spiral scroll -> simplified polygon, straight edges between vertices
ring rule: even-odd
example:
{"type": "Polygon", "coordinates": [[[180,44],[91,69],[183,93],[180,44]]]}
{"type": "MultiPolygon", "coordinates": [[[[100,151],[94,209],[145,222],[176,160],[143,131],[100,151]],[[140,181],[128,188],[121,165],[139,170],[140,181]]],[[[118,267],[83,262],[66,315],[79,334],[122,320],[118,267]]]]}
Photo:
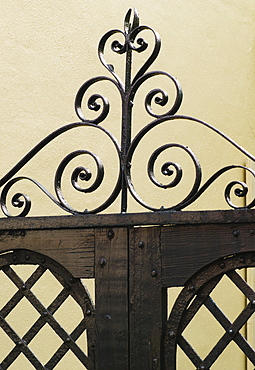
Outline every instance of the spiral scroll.
{"type": "MultiPolygon", "coordinates": [[[[228,165],[218,170],[202,184],[202,169],[198,159],[194,152],[185,145],[164,137],[168,141],[152,151],[147,161],[147,175],[150,182],[156,187],[165,191],[164,198],[167,204],[156,206],[146,203],[136,189],[132,171],[135,154],[142,140],[156,127],[166,122],[169,125],[176,124],[178,120],[183,119],[193,124],[198,124],[211,130],[255,163],[255,157],[249,153],[224,134],[212,126],[195,118],[176,114],[181,106],[183,97],[182,89],[178,80],[169,73],[161,71],[147,71],[151,66],[158,56],[161,48],[161,39],[157,32],[148,26],[140,25],[137,9],[130,9],[125,16],[123,30],[115,29],[109,31],[100,39],[98,47],[98,56],[101,63],[112,76],[104,76],[92,77],[81,86],[77,93],[75,100],[75,110],[80,122],[65,125],[49,135],[40,142],[5,175],[0,181],[0,187],[3,187],[0,200],[3,213],[10,218],[11,214],[8,208],[7,201],[11,189],[22,181],[30,181],[37,187],[53,202],[64,211],[74,214],[96,213],[106,209],[121,195],[121,212],[126,212],[128,191],[139,204],[152,211],[167,210],[181,210],[194,202],[222,175],[233,169],[241,169],[255,178],[255,171],[242,165],[228,165]],[[61,161],[55,173],[54,185],[55,195],[50,192],[36,180],[26,176],[17,176],[18,172],[39,152],[57,137],[77,127],[89,127],[100,131],[109,139],[115,149],[119,168],[113,189],[108,196],[103,194],[106,199],[102,204],[92,209],[76,210],[67,201],[63,189],[63,175],[67,168],[74,158],[86,157],[92,159],[96,168],[95,175],[88,166],[76,166],[71,173],[70,181],[73,189],[86,197],[90,193],[101,190],[106,177],[105,165],[101,159],[98,146],[94,152],[86,148],[80,148],[66,155],[61,161]],[[132,139],[132,109],[136,99],[137,92],[144,83],[158,77],[162,77],[174,87],[174,99],[168,91],[158,86],[147,92],[143,103],[145,113],[154,119],[143,128],[132,139]],[[171,201],[169,192],[175,190],[184,180],[182,164],[170,157],[161,164],[161,175],[166,179],[165,183],[157,179],[156,172],[156,163],[160,155],[173,148],[177,149],[186,154],[191,162],[194,173],[194,178],[190,185],[190,189],[181,201],[171,201]],[[107,130],[100,125],[110,117],[111,100],[102,93],[90,93],[92,88],[102,82],[107,83],[115,88],[121,97],[122,116],[121,137],[119,141],[107,130]],[[125,81],[118,75],[115,66],[106,59],[105,51],[109,45],[113,56],[120,58],[125,55],[125,81]],[[140,54],[146,51],[145,62],[140,65],[136,74],[132,75],[133,54],[140,54]],[[152,46],[143,36],[147,31],[152,37],[152,46]],[[88,118],[88,112],[93,112],[96,117],[92,119],[88,118]],[[159,108],[160,114],[154,111],[155,106],[159,108]]],[[[233,196],[240,198],[245,198],[248,192],[247,183],[238,179],[228,183],[223,191],[226,203],[233,208],[240,208],[232,201],[233,196]]],[[[19,191],[11,197],[10,205],[19,211],[17,216],[25,216],[29,213],[32,203],[30,196],[19,191]]],[[[255,206],[254,199],[245,208],[251,208],[255,206]]]]}
{"type": "MultiPolygon", "coordinates": [[[[39,151],[56,138],[65,132],[78,128],[94,128],[105,134],[110,140],[115,148],[117,156],[119,159],[119,169],[121,168],[120,161],[120,148],[116,139],[104,128],[91,123],[81,122],[64,126],[54,132],[44,139],[34,148],[10,171],[1,180],[1,186],[5,184],[1,193],[1,206],[3,213],[10,218],[12,215],[8,208],[7,203],[8,195],[14,184],[18,183],[25,180],[34,184],[52,201],[63,210],[69,213],[75,214],[96,213],[105,209],[114,201],[121,191],[121,180],[122,176],[120,171],[114,188],[112,192],[108,197],[105,202],[96,208],[90,210],[86,209],[82,211],[75,209],[67,203],[63,194],[62,187],[62,179],[66,166],[70,163],[72,159],[81,155],[87,155],[94,159],[97,169],[97,173],[92,185],[86,188],[82,188],[79,184],[79,181],[84,182],[88,181],[92,178],[92,174],[89,168],[79,166],[74,169],[71,176],[71,184],[75,190],[84,193],[91,193],[100,187],[104,179],[104,166],[99,156],[87,150],[77,150],[67,155],[61,162],[56,171],[54,184],[56,196],[51,193],[41,184],[37,181],[31,178],[25,176],[13,177],[13,174],[17,173],[20,169],[34,157],[39,151]]],[[[18,192],[12,198],[11,204],[14,208],[22,210],[15,217],[27,216],[31,208],[32,202],[28,195],[18,192]]]]}
{"type": "MultiPolygon", "coordinates": [[[[174,204],[155,207],[146,203],[137,192],[132,177],[132,163],[134,154],[143,138],[156,127],[166,122],[171,123],[183,119],[193,124],[199,124],[206,127],[219,135],[234,146],[249,159],[255,160],[253,156],[237,144],[231,139],[214,127],[200,120],[191,117],[178,115],[167,115],[157,119],[146,126],[136,135],[131,144],[127,154],[125,171],[126,179],[130,192],[134,199],[144,207],[152,211],[173,210],[177,211],[183,209],[191,204],[203,194],[209,187],[213,183],[223,174],[233,169],[241,169],[248,172],[255,178],[255,171],[242,165],[232,165],[226,166],[217,171],[202,185],[202,169],[197,158],[190,148],[184,145],[175,143],[171,143],[163,145],[156,149],[151,155],[148,161],[147,171],[150,181],[159,188],[168,189],[176,187],[183,180],[183,170],[179,163],[168,161],[163,164],[161,168],[161,173],[165,176],[169,177],[171,181],[167,184],[163,184],[156,179],[154,172],[155,163],[160,154],[167,149],[172,148],[178,148],[187,153],[192,160],[195,170],[195,175],[193,185],[190,191],[181,202],[174,204]]],[[[248,185],[243,181],[236,180],[230,182],[226,187],[224,192],[225,200],[230,207],[235,209],[240,208],[251,208],[255,206],[255,199],[251,201],[248,205],[240,207],[232,202],[231,197],[231,193],[240,198],[244,198],[248,192],[248,185]]]]}

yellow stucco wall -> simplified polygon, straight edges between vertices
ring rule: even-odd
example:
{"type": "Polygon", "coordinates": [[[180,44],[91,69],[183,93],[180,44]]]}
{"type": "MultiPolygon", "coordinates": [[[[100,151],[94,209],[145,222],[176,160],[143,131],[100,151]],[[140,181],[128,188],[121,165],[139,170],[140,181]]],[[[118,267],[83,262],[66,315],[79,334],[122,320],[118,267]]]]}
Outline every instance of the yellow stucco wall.
{"type": "MultiPolygon", "coordinates": [[[[141,23],[154,28],[162,37],[162,47],[160,55],[150,70],[159,69],[170,73],[178,78],[184,90],[184,100],[179,113],[193,116],[208,122],[227,134],[254,155],[254,126],[255,76],[254,59],[255,11],[254,0],[229,0],[189,1],[185,0],[135,1],[101,1],[81,0],[59,1],[11,0],[1,3],[0,95],[1,99],[0,119],[1,149],[1,163],[0,174],[4,175],[17,161],[50,132],[67,123],[78,121],[73,108],[74,97],[81,84],[89,78],[99,75],[109,75],[99,61],[97,55],[98,41],[104,33],[113,28],[123,29],[123,20],[128,8],[137,7],[140,15],[141,23]]],[[[181,123],[177,125],[164,125],[156,132],[150,133],[148,142],[156,145],[176,141],[190,146],[197,155],[204,169],[204,180],[216,169],[230,163],[245,164],[245,158],[220,138],[197,125],[181,123]]],[[[118,165],[111,147],[106,145],[103,137],[98,139],[92,131],[84,139],[84,132],[78,130],[73,133],[66,135],[37,156],[26,169],[26,175],[34,177],[52,191],[54,170],[64,155],[73,150],[84,148],[85,139],[102,149],[104,158],[109,160],[109,186],[113,186],[114,178],[118,165]]],[[[217,209],[226,207],[222,194],[229,177],[224,177],[196,203],[188,209],[217,209]]],[[[106,93],[111,105],[111,115],[104,125],[119,138],[119,128],[120,100],[115,90],[103,84],[96,91],[106,93]]],[[[24,189],[32,194],[33,206],[31,214],[63,214],[32,186],[25,184],[24,189]]],[[[136,97],[134,112],[134,133],[152,120],[143,110],[144,94],[149,91],[144,88],[136,97]]],[[[170,203],[187,192],[193,175],[188,161],[184,158],[186,165],[184,185],[171,191],[170,203]]],[[[134,169],[138,185],[145,176],[145,153],[149,152],[147,141],[136,157],[136,161],[143,170],[134,169]]],[[[160,206],[162,192],[158,193],[151,185],[142,183],[138,190],[148,199],[160,206]]],[[[236,357],[231,353],[226,360],[239,367],[221,365],[215,369],[231,368],[244,369],[244,360],[242,356],[236,357]]],[[[118,70],[122,71],[125,57],[108,54],[118,70]]],[[[101,193],[97,193],[96,199],[88,198],[82,207],[89,208],[101,200],[101,193]]],[[[141,211],[141,207],[130,200],[130,211],[141,211]]],[[[134,63],[143,63],[144,55],[134,57],[134,63]]],[[[111,212],[119,212],[119,201],[110,208],[111,212]]],[[[242,179],[244,175],[240,170],[237,177],[242,179]]],[[[109,191],[107,182],[102,193],[109,191]]],[[[73,200],[72,191],[67,188],[67,192],[73,200]]],[[[147,88],[156,87],[153,81],[147,88]]],[[[21,192],[23,185],[18,187],[21,192]]]]}

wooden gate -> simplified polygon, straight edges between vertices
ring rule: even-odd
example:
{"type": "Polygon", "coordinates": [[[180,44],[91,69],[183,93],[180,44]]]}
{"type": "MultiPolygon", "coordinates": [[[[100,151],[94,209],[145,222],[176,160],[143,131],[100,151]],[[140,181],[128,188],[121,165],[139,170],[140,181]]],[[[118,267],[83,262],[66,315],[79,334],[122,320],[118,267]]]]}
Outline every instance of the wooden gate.
{"type": "MultiPolygon", "coordinates": [[[[167,184],[157,180],[156,165],[162,153],[173,148],[184,152],[191,162],[195,178],[187,195],[180,201],[173,200],[173,205],[165,205],[167,196],[159,206],[151,205],[144,201],[135,186],[132,169],[136,150],[146,135],[165,122],[170,124],[185,120],[209,130],[232,146],[249,160],[255,162],[254,157],[217,129],[198,119],[176,114],[182,102],[182,91],[178,80],[164,71],[146,72],[160,51],[160,39],[158,34],[149,27],[139,25],[139,19],[136,10],[131,21],[131,11],[128,11],[124,23],[124,31],[116,30],[110,31],[100,39],[98,51],[100,60],[113,77],[94,77],[84,83],[78,92],[75,102],[76,112],[81,122],[65,125],[46,137],[0,180],[1,191],[1,209],[8,218],[0,219],[0,267],[2,275],[15,287],[15,291],[0,309],[0,325],[12,345],[0,365],[0,369],[10,369],[21,354],[37,369],[54,369],[65,360],[65,356],[70,352],[85,369],[145,369],[178,369],[176,354],[179,347],[190,362],[190,368],[203,370],[211,368],[230,343],[234,342],[250,361],[255,366],[255,352],[242,330],[255,310],[255,292],[238,271],[255,267],[255,220],[254,199],[245,206],[243,202],[235,206],[232,195],[242,200],[246,197],[248,190],[247,184],[239,178],[230,181],[223,192],[227,203],[234,210],[190,212],[181,210],[193,203],[222,175],[234,169],[240,170],[254,178],[255,172],[244,165],[230,164],[224,166],[212,174],[202,184],[202,169],[193,151],[185,145],[170,142],[157,147],[148,158],[147,177],[157,188],[169,191],[179,185],[183,177],[183,169],[177,162],[164,160],[160,172],[167,180],[167,184]],[[89,128],[101,133],[109,139],[116,153],[119,166],[116,182],[102,204],[91,209],[77,210],[69,205],[63,194],[63,175],[70,162],[77,157],[86,156],[94,161],[97,173],[93,175],[89,168],[79,166],[71,173],[71,184],[76,191],[86,195],[100,188],[106,172],[102,161],[99,156],[84,148],[67,154],[57,167],[54,180],[55,196],[37,181],[18,172],[43,148],[63,134],[79,128],[89,128]],[[157,88],[150,91],[145,98],[145,110],[154,119],[132,138],[131,125],[133,102],[137,91],[144,82],[156,76],[164,76],[173,83],[176,94],[175,101],[165,114],[155,114],[151,105],[166,106],[168,99],[167,92],[157,88]],[[108,130],[99,125],[109,114],[109,102],[103,95],[93,94],[88,100],[88,108],[95,112],[99,111],[98,117],[92,120],[86,119],[82,111],[82,101],[87,90],[98,81],[111,82],[120,94],[122,103],[122,128],[120,144],[108,130]],[[201,307],[205,307],[219,324],[224,332],[205,356],[201,357],[186,336],[185,330],[193,321],[201,307]],[[39,217],[23,218],[30,212],[31,202],[29,195],[17,191],[8,202],[10,191],[23,180],[30,181],[42,191],[58,206],[73,216],[39,217]],[[246,299],[245,307],[234,320],[229,319],[210,295],[224,277],[228,278],[246,299]],[[27,300],[36,312],[38,317],[22,336],[10,323],[9,318],[20,302],[27,300]],[[54,331],[59,344],[47,361],[41,360],[35,353],[31,345],[46,325],[54,331]],[[123,44],[116,40],[111,43],[113,53],[126,54],[126,71],[124,84],[116,73],[113,65],[106,62],[104,50],[109,39],[117,34],[124,38],[123,44]],[[69,330],[64,328],[56,315],[68,298],[72,298],[81,311],[83,317],[69,330]],[[58,293],[48,304],[43,303],[34,288],[46,273],[50,273],[60,286],[58,293]],[[145,30],[151,32],[155,42],[151,54],[132,80],[131,74],[132,53],[146,51],[148,43],[138,35],[145,30]],[[153,212],[131,214],[127,212],[128,194],[148,210],[153,212]],[[178,297],[169,313],[167,295],[170,287],[184,287],[178,297]],[[121,214],[95,214],[108,208],[119,196],[121,205],[121,214]],[[95,306],[84,283],[81,279],[95,279],[95,306]],[[20,265],[35,266],[30,275],[24,279],[16,268],[20,265]],[[20,213],[12,217],[11,206],[20,213]]],[[[75,321],[75,313],[70,320],[75,321]]]]}
{"type": "Polygon", "coordinates": [[[0,365],[2,369],[7,369],[22,352],[37,369],[53,369],[70,350],[87,369],[176,369],[176,350],[178,345],[192,361],[194,369],[209,369],[231,341],[235,342],[254,365],[255,352],[239,331],[255,311],[255,292],[238,274],[237,270],[255,266],[255,212],[251,210],[230,211],[169,213],[121,215],[99,215],[1,220],[0,261],[2,272],[17,286],[17,291],[0,311],[1,327],[13,342],[14,346],[0,365]],[[223,328],[225,332],[205,358],[201,359],[182,334],[202,305],[206,306],[223,328]],[[235,321],[231,322],[209,296],[224,275],[228,276],[247,298],[247,304],[235,321]],[[41,363],[30,348],[30,343],[46,324],[50,325],[62,342],[46,364],[41,363]],[[8,323],[8,316],[24,296],[39,313],[39,318],[21,338],[8,323]],[[84,318],[72,332],[66,332],[53,316],[70,294],[82,309],[84,318]],[[33,292],[33,287],[46,270],[50,271],[62,286],[61,292],[46,308],[33,292]],[[168,318],[167,315],[167,287],[184,286],[168,318]],[[19,264],[26,265],[36,265],[36,269],[26,281],[22,280],[12,267],[19,264]],[[95,278],[95,308],[81,282],[80,278],[95,278]],[[75,341],[87,331],[87,350],[86,355],[75,341]]]}

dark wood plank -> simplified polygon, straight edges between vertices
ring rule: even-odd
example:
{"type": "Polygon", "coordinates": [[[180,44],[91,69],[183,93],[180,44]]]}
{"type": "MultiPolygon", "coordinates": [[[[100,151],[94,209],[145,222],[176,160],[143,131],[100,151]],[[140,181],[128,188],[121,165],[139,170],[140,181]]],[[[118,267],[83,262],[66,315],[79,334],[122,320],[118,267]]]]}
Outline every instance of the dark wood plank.
{"type": "Polygon", "coordinates": [[[170,227],[162,227],[161,239],[162,245],[162,277],[163,285],[167,287],[174,286],[180,286],[184,285],[186,280],[202,267],[220,258],[233,254],[248,251],[255,251],[255,223],[241,224],[218,224],[196,225],[181,225],[170,227]]]}
{"type": "Polygon", "coordinates": [[[90,278],[94,277],[94,230],[65,229],[61,230],[57,229],[55,230],[12,230],[0,232],[0,252],[18,249],[26,249],[41,253],[50,257],[57,261],[72,273],[76,278],[90,278]]]}
{"type": "Polygon", "coordinates": [[[249,223],[255,221],[255,209],[248,210],[244,209],[240,209],[238,210],[227,210],[205,211],[185,211],[171,212],[167,211],[157,212],[153,212],[117,214],[101,214],[93,215],[93,214],[69,216],[25,217],[27,218],[0,218],[0,230],[22,229],[45,229],[68,228],[83,228],[120,227],[139,225],[157,225],[188,224],[237,223],[249,223]]]}
{"type": "Polygon", "coordinates": [[[96,231],[95,238],[95,253],[96,299],[96,314],[95,316],[97,341],[95,351],[96,365],[96,369],[126,370],[129,369],[128,342],[128,242],[127,229],[119,228],[113,229],[100,229],[96,231]]]}
{"type": "Polygon", "coordinates": [[[141,369],[152,370],[161,369],[161,347],[162,333],[166,320],[166,290],[161,288],[161,262],[160,239],[160,227],[145,227],[143,228],[130,229],[130,303],[130,369],[141,369]]]}

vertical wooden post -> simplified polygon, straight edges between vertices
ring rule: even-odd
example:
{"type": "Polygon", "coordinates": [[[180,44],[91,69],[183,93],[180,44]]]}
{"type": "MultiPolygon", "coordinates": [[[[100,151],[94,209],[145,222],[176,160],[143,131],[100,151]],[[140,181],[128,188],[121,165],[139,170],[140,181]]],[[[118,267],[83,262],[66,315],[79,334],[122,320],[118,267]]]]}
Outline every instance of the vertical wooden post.
{"type": "Polygon", "coordinates": [[[97,341],[95,351],[96,365],[96,369],[129,370],[129,351],[128,318],[128,240],[127,229],[121,228],[107,229],[105,228],[96,230],[95,235],[95,269],[96,291],[96,313],[95,320],[97,341]]]}
{"type": "Polygon", "coordinates": [[[161,363],[162,334],[166,321],[166,289],[161,289],[161,262],[160,239],[160,227],[143,227],[130,230],[130,263],[129,267],[130,273],[130,369],[160,370],[162,368],[161,363]]]}

